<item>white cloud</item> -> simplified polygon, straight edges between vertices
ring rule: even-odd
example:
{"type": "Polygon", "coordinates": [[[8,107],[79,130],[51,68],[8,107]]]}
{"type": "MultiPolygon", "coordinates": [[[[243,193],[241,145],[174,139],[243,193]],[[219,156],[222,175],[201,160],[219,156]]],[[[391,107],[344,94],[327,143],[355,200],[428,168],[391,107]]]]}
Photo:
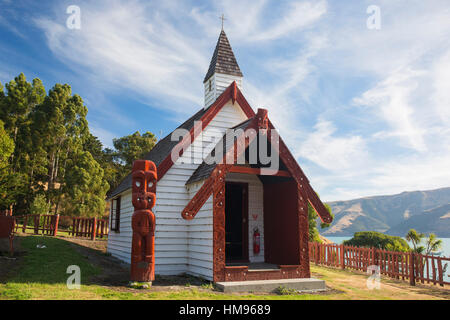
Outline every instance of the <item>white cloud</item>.
{"type": "Polygon", "coordinates": [[[437,112],[441,119],[445,123],[450,123],[450,49],[433,65],[433,72],[434,76],[433,83],[433,94],[431,102],[433,104],[436,106],[437,112]]]}
{"type": "Polygon", "coordinates": [[[293,2],[287,8],[283,19],[276,24],[268,27],[264,31],[254,35],[251,39],[255,41],[263,41],[272,40],[288,34],[292,32],[298,33],[299,31],[315,22],[325,14],[327,10],[327,1],[315,1],[313,2],[293,2]]]}
{"type": "Polygon", "coordinates": [[[218,12],[223,12],[225,16],[225,27],[227,34],[231,35],[233,39],[233,43],[254,45],[257,42],[268,42],[296,34],[309,27],[323,16],[327,10],[327,3],[325,0],[315,1],[294,1],[286,4],[278,1],[275,5],[266,0],[254,1],[256,0],[244,0],[239,2],[232,0],[222,0],[214,3],[215,10],[202,10],[197,7],[191,10],[191,16],[198,24],[202,26],[209,35],[216,35],[220,28],[218,12]],[[274,7],[278,8],[274,13],[274,7]]]}
{"type": "MultiPolygon", "coordinates": [[[[135,94],[140,101],[152,100],[152,106],[171,110],[175,120],[193,113],[202,103],[203,92],[202,83],[220,27],[220,13],[226,14],[225,28],[235,51],[260,50],[252,59],[256,66],[244,75],[244,93],[254,108],[264,107],[269,109],[269,115],[309,176],[312,184],[325,200],[331,200],[436,187],[448,185],[450,156],[450,43],[450,15],[447,0],[430,3],[416,0],[396,2],[381,0],[376,3],[381,7],[382,23],[380,31],[366,29],[366,5],[317,1],[297,1],[289,3],[262,1],[217,1],[211,6],[195,4],[194,9],[183,2],[148,3],[136,1],[116,1],[82,2],[82,30],[73,31],[47,17],[36,19],[37,25],[45,32],[48,46],[56,56],[93,87],[106,91],[117,90],[135,94]]],[[[111,133],[96,125],[94,131],[105,141],[111,140],[111,133]]]]}
{"type": "Polygon", "coordinates": [[[319,120],[314,128],[315,130],[302,139],[300,146],[296,155],[307,159],[330,171],[335,172],[345,170],[354,170],[366,164],[367,152],[365,142],[360,136],[353,136],[339,137],[335,135],[336,129],[331,122],[324,120],[319,120]]]}
{"type": "Polygon", "coordinates": [[[425,134],[425,130],[418,123],[414,121],[414,107],[412,97],[419,84],[417,78],[424,74],[422,72],[413,70],[409,69],[396,71],[374,87],[366,92],[360,97],[354,99],[354,102],[359,105],[372,106],[377,108],[374,114],[383,118],[391,127],[390,131],[377,132],[376,136],[381,138],[392,137],[398,137],[404,140],[408,146],[418,151],[423,152],[427,150],[423,135],[425,134]]]}
{"type": "Polygon", "coordinates": [[[158,13],[151,10],[144,4],[136,2],[104,2],[100,5],[81,4],[82,22],[81,30],[71,30],[51,19],[42,17],[34,21],[45,32],[49,47],[57,57],[63,61],[77,73],[102,86],[125,88],[129,91],[133,91],[140,97],[162,99],[172,102],[163,106],[179,113],[180,109],[176,102],[181,100],[187,104],[191,103],[191,111],[195,110],[202,100],[201,91],[201,76],[197,70],[206,68],[208,61],[197,46],[191,44],[196,40],[181,32],[165,21],[158,13]]]}

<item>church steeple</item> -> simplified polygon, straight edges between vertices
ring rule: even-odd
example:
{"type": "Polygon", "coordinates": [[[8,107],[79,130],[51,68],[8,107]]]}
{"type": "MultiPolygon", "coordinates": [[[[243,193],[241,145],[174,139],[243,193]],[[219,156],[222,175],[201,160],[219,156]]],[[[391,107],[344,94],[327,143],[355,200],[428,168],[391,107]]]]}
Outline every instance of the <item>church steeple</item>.
{"type": "Polygon", "coordinates": [[[238,86],[241,90],[243,76],[235,57],[227,37],[223,29],[222,29],[213,55],[210,64],[208,71],[204,79],[205,99],[205,108],[211,105],[230,84],[235,80],[238,86]]]}

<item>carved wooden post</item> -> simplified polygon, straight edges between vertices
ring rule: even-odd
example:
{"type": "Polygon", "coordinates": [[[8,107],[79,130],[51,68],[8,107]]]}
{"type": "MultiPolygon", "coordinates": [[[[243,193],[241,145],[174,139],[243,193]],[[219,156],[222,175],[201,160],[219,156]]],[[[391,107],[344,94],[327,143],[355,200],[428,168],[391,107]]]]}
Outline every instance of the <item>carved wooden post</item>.
{"type": "Polygon", "coordinates": [[[411,250],[410,255],[410,267],[409,271],[410,275],[410,285],[415,286],[415,266],[414,268],[415,260],[415,256],[413,252],[411,250]]]}
{"type": "Polygon", "coordinates": [[[213,278],[214,282],[225,281],[226,276],[225,273],[225,201],[225,171],[223,165],[219,165],[216,172],[217,176],[214,183],[213,190],[213,278]]]}
{"type": "Polygon", "coordinates": [[[132,231],[133,229],[131,260],[131,281],[146,282],[150,282],[154,280],[154,269],[155,265],[154,248],[155,217],[151,209],[155,206],[156,199],[157,168],[152,161],[144,160],[137,160],[133,162],[132,177],[132,202],[135,209],[132,218],[132,231]]]}
{"type": "Polygon", "coordinates": [[[298,208],[297,206],[298,214],[299,242],[300,274],[300,278],[310,278],[310,272],[309,249],[309,234],[308,211],[308,205],[307,200],[302,189],[303,185],[297,184],[297,198],[298,208]]]}

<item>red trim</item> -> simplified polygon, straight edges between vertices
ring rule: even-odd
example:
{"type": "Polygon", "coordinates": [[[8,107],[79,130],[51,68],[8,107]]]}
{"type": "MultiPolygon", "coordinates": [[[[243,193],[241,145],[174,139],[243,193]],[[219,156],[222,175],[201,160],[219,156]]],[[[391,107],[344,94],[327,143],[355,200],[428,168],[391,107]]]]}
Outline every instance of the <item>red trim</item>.
{"type": "Polygon", "coordinates": [[[310,278],[309,249],[309,231],[308,208],[307,203],[302,195],[302,191],[299,185],[297,183],[297,193],[298,191],[297,199],[298,203],[297,207],[298,213],[298,221],[299,239],[300,261],[300,278],[310,278]]]}
{"type": "MultiPolygon", "coordinates": [[[[260,168],[255,168],[240,166],[235,166],[232,166],[229,172],[246,174],[263,175],[264,175],[260,168]]],[[[274,174],[269,174],[273,176],[291,177],[291,174],[287,171],[283,170],[279,170],[278,172],[274,174]]]]}
{"type": "MultiPolygon", "coordinates": [[[[244,148],[237,148],[237,142],[242,143],[241,139],[236,140],[234,143],[234,147],[227,152],[223,157],[222,164],[217,165],[215,169],[212,172],[209,178],[207,179],[199,190],[184,209],[181,214],[183,218],[188,220],[192,220],[209,197],[214,187],[217,183],[225,181],[225,176],[230,170],[233,166],[233,164],[227,164],[225,160],[229,158],[230,151],[234,153],[233,157],[234,161],[239,157],[241,153],[245,151],[250,143],[255,139],[256,135],[251,135],[248,139],[244,139],[245,144],[244,148]],[[236,154],[239,149],[240,153],[236,154]]],[[[256,130],[257,120],[258,119],[254,118],[247,128],[246,130],[252,128],[256,130]]]]}
{"type": "Polygon", "coordinates": [[[248,270],[248,266],[226,266],[223,271],[224,275],[222,277],[226,281],[241,281],[264,280],[293,279],[294,278],[303,278],[302,273],[301,266],[297,265],[278,265],[279,269],[267,271],[253,270],[248,270]]]}
{"type": "Polygon", "coordinates": [[[213,198],[213,278],[214,282],[225,281],[225,208],[225,171],[223,167],[225,165],[219,165],[218,167],[220,174],[215,181],[213,188],[214,197],[213,198]]]}
{"type": "MultiPolygon", "coordinates": [[[[282,139],[275,130],[273,130],[274,134],[278,135],[279,143],[279,150],[280,158],[282,159],[292,176],[300,187],[304,196],[308,201],[319,216],[322,222],[328,223],[332,223],[332,218],[330,214],[310,184],[309,181],[296,160],[294,158],[282,139]]],[[[270,122],[270,127],[272,130],[273,126],[270,122]]]]}
{"type": "Polygon", "coordinates": [[[234,81],[230,85],[217,99],[208,109],[204,115],[198,120],[202,122],[201,130],[197,130],[198,132],[192,128],[188,134],[181,140],[179,147],[181,147],[179,156],[173,162],[171,153],[166,157],[157,168],[158,172],[158,181],[162,179],[162,178],[172,166],[177,159],[182,156],[183,152],[208,125],[211,121],[229,100],[231,99],[233,103],[237,102],[247,117],[251,118],[255,116],[255,113],[237,86],[236,82],[234,81]]]}
{"type": "MultiPolygon", "coordinates": [[[[269,119],[269,125],[268,134],[272,133],[274,135],[278,136],[279,144],[279,156],[287,167],[290,174],[300,187],[303,198],[308,200],[323,222],[328,223],[332,223],[332,218],[328,211],[321,201],[314,190],[311,186],[306,176],[289,150],[282,139],[278,134],[273,125],[269,119]]],[[[210,177],[206,181],[194,197],[185,208],[182,213],[183,218],[190,220],[194,218],[197,213],[206,201],[211,193],[211,187],[215,182],[218,166],[213,171],[210,177]]],[[[246,130],[252,128],[256,130],[259,124],[258,117],[254,117],[251,124],[247,128],[246,130]]],[[[244,151],[252,140],[245,139],[245,148],[236,148],[236,141],[232,152],[237,153],[237,150],[244,151]]],[[[233,168],[237,168],[237,166],[227,164],[222,168],[225,170],[225,174],[233,168]]],[[[225,164],[226,154],[223,159],[225,164]]],[[[238,159],[236,153],[234,159],[238,159]]]]}

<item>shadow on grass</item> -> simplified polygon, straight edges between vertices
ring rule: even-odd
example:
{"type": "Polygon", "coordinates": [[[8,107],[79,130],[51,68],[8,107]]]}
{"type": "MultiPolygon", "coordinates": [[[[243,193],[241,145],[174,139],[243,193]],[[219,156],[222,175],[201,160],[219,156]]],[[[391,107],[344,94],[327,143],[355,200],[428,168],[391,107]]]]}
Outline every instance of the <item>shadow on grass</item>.
{"type": "Polygon", "coordinates": [[[101,269],[91,264],[81,255],[71,248],[70,244],[66,241],[56,238],[43,236],[19,236],[21,247],[23,251],[23,256],[19,256],[20,263],[17,268],[7,279],[7,283],[32,283],[49,284],[66,283],[68,277],[67,268],[71,265],[76,265],[80,267],[82,275],[81,280],[83,285],[83,279],[88,279],[92,276],[100,273],[101,269]]]}
{"type": "MultiPolygon", "coordinates": [[[[9,274],[5,282],[12,283],[25,283],[29,284],[33,283],[46,284],[66,284],[68,278],[71,274],[67,273],[67,268],[72,265],[80,266],[81,274],[81,285],[99,285],[109,287],[127,287],[129,280],[130,270],[128,265],[96,248],[96,243],[89,240],[84,241],[42,236],[19,236],[21,246],[24,251],[22,256],[19,259],[21,262],[13,273],[9,274]]],[[[211,283],[205,280],[188,275],[170,276],[157,276],[153,282],[152,288],[178,286],[186,287],[195,286],[202,286],[207,287],[211,283]]]]}

